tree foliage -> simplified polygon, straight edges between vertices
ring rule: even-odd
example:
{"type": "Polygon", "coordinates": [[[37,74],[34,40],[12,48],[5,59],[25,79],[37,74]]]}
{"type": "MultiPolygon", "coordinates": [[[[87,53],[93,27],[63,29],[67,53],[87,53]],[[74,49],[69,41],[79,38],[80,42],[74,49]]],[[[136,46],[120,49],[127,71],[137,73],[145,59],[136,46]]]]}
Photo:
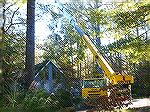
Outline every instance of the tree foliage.
{"type": "Polygon", "coordinates": [[[19,12],[19,8],[13,3],[9,4],[11,3],[4,2],[3,5],[3,24],[1,28],[2,32],[2,60],[3,66],[2,64],[3,70],[3,75],[4,77],[11,76],[11,77],[13,76],[12,74],[20,72],[24,67],[25,45],[25,31],[24,33],[25,25],[25,20],[22,16],[21,18],[21,13],[19,12]],[[18,15],[18,19],[17,17],[18,15]]]}

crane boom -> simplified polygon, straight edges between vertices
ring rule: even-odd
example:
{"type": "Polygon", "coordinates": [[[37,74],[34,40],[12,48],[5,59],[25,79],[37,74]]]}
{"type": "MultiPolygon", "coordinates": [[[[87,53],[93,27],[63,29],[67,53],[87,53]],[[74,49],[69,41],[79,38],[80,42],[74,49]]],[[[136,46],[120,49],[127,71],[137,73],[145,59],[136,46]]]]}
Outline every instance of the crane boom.
{"type": "Polygon", "coordinates": [[[111,77],[115,72],[114,71],[111,67],[107,61],[102,55],[93,42],[84,32],[79,26],[77,22],[74,17],[70,14],[68,14],[67,9],[67,8],[60,3],[58,1],[59,6],[60,7],[58,7],[61,12],[62,12],[64,17],[68,19],[71,24],[72,24],[75,29],[80,35],[84,40],[86,43],[86,44],[90,50],[93,54],[98,60],[99,65],[100,65],[105,73],[105,74],[107,77],[111,77]]]}

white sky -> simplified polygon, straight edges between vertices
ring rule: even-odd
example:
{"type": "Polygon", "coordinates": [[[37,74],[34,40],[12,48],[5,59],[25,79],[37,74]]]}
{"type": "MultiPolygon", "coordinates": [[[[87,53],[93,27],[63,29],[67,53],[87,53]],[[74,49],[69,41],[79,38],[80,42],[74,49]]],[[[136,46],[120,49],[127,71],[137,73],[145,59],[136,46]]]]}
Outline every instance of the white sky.
{"type": "MultiPolygon", "coordinates": [[[[53,32],[51,31],[50,31],[47,25],[50,24],[47,20],[47,18],[51,19],[51,16],[48,16],[51,14],[44,14],[42,18],[44,19],[35,23],[35,32],[36,40],[37,38],[40,42],[41,44],[43,41],[43,39],[46,39],[48,35],[49,35],[53,32]]],[[[101,39],[102,45],[105,45],[110,43],[114,40],[111,38],[103,38],[101,39]]],[[[38,0],[35,2],[41,3],[47,5],[51,3],[54,3],[54,0],[38,0]]],[[[59,21],[58,25],[59,27],[55,30],[58,31],[59,31],[59,28],[61,24],[59,21]]],[[[63,0],[63,3],[70,1],[68,0],[63,0]]]]}
{"type": "Polygon", "coordinates": [[[37,39],[44,39],[45,38],[51,33],[46,23],[44,21],[42,22],[36,22],[35,25],[35,35],[37,39]]]}

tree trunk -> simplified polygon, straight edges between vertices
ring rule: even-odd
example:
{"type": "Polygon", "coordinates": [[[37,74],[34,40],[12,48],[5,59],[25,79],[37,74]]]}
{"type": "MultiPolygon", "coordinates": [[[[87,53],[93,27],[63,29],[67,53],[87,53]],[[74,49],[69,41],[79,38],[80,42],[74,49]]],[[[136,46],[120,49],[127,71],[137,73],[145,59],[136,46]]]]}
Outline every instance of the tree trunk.
{"type": "MultiPolygon", "coordinates": [[[[7,72],[4,67],[3,62],[4,62],[3,57],[3,49],[4,39],[4,35],[5,29],[4,31],[5,22],[6,18],[5,20],[5,1],[3,1],[2,4],[3,10],[2,15],[3,21],[2,26],[0,31],[2,38],[1,37],[0,41],[2,44],[1,45],[0,52],[1,56],[0,57],[0,62],[1,60],[0,66],[3,71],[3,75],[6,76],[4,74],[7,72]]],[[[0,81],[2,77],[0,75],[0,81]]]]}
{"type": "Polygon", "coordinates": [[[35,45],[35,39],[34,41],[35,37],[34,35],[35,31],[35,0],[27,0],[27,24],[26,39],[26,61],[25,68],[26,72],[25,79],[25,89],[28,89],[33,79],[34,73],[34,67],[35,61],[34,57],[35,59],[35,53],[34,55],[35,51],[34,49],[35,45]]]}

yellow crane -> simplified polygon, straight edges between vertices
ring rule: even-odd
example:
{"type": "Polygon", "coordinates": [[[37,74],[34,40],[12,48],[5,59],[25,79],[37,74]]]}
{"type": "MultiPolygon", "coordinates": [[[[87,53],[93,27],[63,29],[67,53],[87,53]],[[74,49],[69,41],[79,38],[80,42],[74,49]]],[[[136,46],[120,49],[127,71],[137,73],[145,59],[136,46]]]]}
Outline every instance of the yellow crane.
{"type": "Polygon", "coordinates": [[[104,72],[104,78],[103,78],[83,79],[82,90],[82,96],[88,103],[86,104],[100,106],[100,105],[103,107],[113,107],[126,105],[127,103],[124,102],[129,101],[130,101],[131,89],[131,84],[135,83],[134,82],[134,80],[133,76],[121,73],[116,73],[112,68],[105,58],[102,55],[89,36],[87,36],[84,32],[79,26],[75,19],[72,15],[68,13],[67,8],[60,3],[61,2],[56,1],[57,4],[58,2],[58,9],[62,12],[63,16],[65,16],[74,27],[76,31],[80,34],[81,37],[84,41],[96,59],[98,63],[101,67],[104,72]],[[91,100],[95,99],[94,100],[94,101],[91,100]]]}

